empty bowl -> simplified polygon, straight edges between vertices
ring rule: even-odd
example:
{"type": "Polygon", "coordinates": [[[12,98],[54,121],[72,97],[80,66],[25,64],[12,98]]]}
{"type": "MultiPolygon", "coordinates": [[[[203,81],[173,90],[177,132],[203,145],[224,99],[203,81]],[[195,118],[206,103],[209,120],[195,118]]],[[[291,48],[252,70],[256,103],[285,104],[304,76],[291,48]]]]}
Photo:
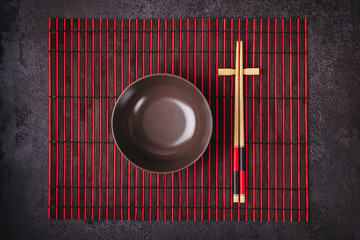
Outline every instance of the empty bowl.
{"type": "Polygon", "coordinates": [[[144,170],[156,173],[169,173],[181,170],[191,165],[199,159],[206,149],[209,143],[211,137],[213,124],[211,112],[208,103],[202,93],[190,82],[178,76],[167,74],[154,74],[140,78],[125,89],[118,99],[114,107],[111,120],[112,132],[116,145],[123,155],[127,159],[135,165],[144,170]]]}

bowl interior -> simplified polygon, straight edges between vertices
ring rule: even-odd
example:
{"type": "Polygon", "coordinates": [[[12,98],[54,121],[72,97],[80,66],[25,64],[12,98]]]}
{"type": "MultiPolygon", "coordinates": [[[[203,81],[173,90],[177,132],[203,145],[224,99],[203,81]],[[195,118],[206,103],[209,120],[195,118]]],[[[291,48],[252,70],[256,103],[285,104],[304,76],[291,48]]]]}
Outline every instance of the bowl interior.
{"type": "Polygon", "coordinates": [[[186,80],[178,76],[167,74],[154,74],[142,78],[130,85],[122,94],[115,105],[112,117],[112,127],[114,139],[119,149],[127,159],[142,169],[158,173],[166,173],[178,171],[194,163],[203,153],[207,147],[211,136],[212,128],[212,118],[210,109],[207,102],[201,93],[196,87],[186,80]]]}

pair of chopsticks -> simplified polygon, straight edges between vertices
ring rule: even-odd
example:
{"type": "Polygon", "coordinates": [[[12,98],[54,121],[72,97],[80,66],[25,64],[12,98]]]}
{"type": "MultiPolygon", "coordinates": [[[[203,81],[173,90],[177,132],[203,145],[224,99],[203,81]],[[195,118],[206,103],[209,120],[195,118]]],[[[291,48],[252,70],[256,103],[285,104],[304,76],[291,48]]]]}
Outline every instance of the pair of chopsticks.
{"type": "Polygon", "coordinates": [[[236,54],[235,69],[228,68],[218,69],[218,76],[230,76],[235,75],[235,79],[234,110],[234,140],[233,147],[234,145],[233,170],[233,202],[236,203],[245,203],[245,151],[244,118],[244,86],[243,75],[259,75],[259,68],[243,68],[243,42],[236,41],[236,54]]]}

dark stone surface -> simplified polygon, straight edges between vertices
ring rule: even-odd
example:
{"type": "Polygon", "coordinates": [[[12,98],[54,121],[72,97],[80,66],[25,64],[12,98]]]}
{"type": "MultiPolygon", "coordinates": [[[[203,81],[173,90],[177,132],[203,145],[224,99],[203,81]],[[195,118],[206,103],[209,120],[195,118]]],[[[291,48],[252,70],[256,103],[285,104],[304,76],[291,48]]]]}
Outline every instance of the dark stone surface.
{"type": "Polygon", "coordinates": [[[187,238],[302,239],[360,239],[360,75],[360,2],[347,0],[337,1],[310,0],[306,1],[222,1],[176,1],[172,0],[146,1],[99,1],[89,0],[67,1],[47,1],[43,0],[27,1],[1,1],[0,6],[0,188],[0,239],[92,239],[135,238],[144,239],[167,238],[187,238]],[[47,52],[48,42],[47,34],[48,22],[49,17],[84,18],[165,18],[195,17],[286,18],[295,17],[308,18],[309,42],[309,139],[311,143],[309,147],[310,221],[306,223],[216,222],[139,222],[117,221],[56,221],[47,219],[48,177],[48,60],[47,52]]]}

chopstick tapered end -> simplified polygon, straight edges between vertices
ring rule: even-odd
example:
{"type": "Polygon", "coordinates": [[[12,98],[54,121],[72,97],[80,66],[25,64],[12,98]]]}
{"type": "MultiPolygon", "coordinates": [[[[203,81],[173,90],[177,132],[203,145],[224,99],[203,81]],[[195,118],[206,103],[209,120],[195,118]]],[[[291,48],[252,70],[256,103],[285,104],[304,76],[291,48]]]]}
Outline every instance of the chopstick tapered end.
{"type": "Polygon", "coordinates": [[[240,203],[245,203],[245,194],[240,194],[240,203]]]}
{"type": "Polygon", "coordinates": [[[233,194],[233,201],[234,203],[238,203],[239,201],[239,194],[233,194]]]}

